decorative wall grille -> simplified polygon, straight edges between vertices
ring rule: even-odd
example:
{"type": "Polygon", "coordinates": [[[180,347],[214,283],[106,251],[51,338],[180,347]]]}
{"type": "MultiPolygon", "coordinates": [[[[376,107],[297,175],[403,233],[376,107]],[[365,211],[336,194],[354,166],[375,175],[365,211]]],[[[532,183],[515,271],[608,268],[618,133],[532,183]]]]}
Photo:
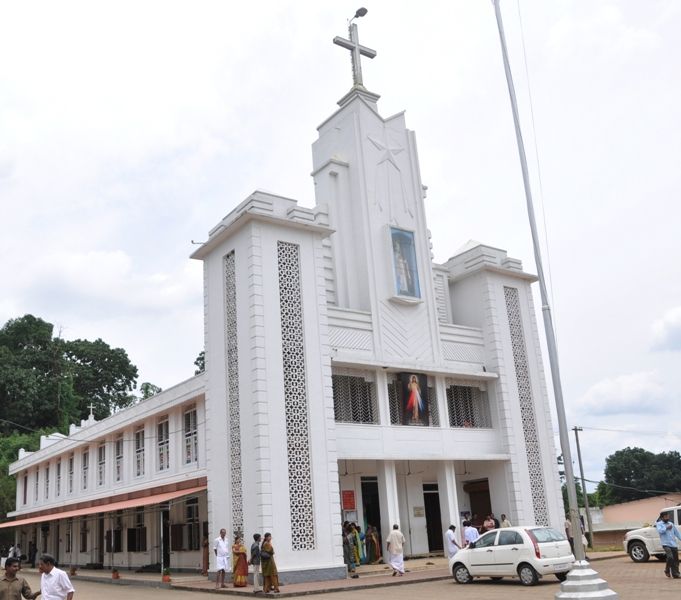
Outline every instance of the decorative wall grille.
{"type": "Polygon", "coordinates": [[[375,384],[360,376],[354,376],[338,374],[333,374],[332,377],[335,421],[339,422],[358,423],[378,423],[378,415],[375,384]]]}
{"type": "Polygon", "coordinates": [[[512,349],[516,375],[522,424],[524,435],[535,521],[539,525],[548,525],[548,512],[541,456],[541,451],[538,436],[534,406],[529,373],[525,340],[522,323],[518,290],[516,288],[504,287],[504,293],[511,337],[512,349]]]}
{"type": "Polygon", "coordinates": [[[229,464],[231,491],[232,517],[232,528],[234,533],[238,532],[243,533],[243,511],[242,470],[239,393],[239,368],[237,338],[237,315],[235,265],[235,255],[233,251],[224,257],[225,288],[225,328],[228,417],[229,441],[229,464]]]}
{"type": "MultiPolygon", "coordinates": [[[[402,425],[402,420],[403,394],[401,383],[397,378],[388,381],[388,392],[390,420],[391,425],[402,425]]],[[[439,427],[440,423],[437,399],[436,388],[428,386],[428,426],[439,427]]]]}
{"type": "Polygon", "coordinates": [[[291,527],[291,542],[293,550],[311,550],[315,548],[315,537],[309,435],[309,424],[306,387],[306,373],[304,352],[303,315],[301,296],[300,265],[300,247],[295,244],[278,241],[278,263],[285,410],[291,527]]]}
{"type": "Polygon", "coordinates": [[[472,387],[456,385],[451,385],[446,388],[448,414],[449,412],[449,426],[454,427],[489,428],[492,426],[490,413],[489,402],[487,394],[476,387],[472,387]]]}

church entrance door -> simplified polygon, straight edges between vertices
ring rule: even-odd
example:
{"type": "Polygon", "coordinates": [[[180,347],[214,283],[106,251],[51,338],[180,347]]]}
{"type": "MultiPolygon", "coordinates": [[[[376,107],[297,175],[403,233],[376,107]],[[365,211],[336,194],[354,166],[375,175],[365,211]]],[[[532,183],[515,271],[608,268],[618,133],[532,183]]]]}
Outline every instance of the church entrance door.
{"type": "Polygon", "coordinates": [[[443,551],[443,537],[438,483],[424,483],[423,485],[426,525],[428,545],[429,552],[443,551]]]}
{"type": "Polygon", "coordinates": [[[479,480],[464,483],[463,489],[469,495],[472,519],[474,520],[473,525],[477,527],[481,526],[486,516],[492,512],[491,507],[491,502],[489,490],[489,482],[487,478],[479,480]]]}
{"type": "Polygon", "coordinates": [[[379,499],[378,484],[376,477],[361,477],[361,488],[363,512],[364,517],[363,530],[365,532],[368,525],[376,527],[380,534],[380,527],[381,525],[379,499]]]}

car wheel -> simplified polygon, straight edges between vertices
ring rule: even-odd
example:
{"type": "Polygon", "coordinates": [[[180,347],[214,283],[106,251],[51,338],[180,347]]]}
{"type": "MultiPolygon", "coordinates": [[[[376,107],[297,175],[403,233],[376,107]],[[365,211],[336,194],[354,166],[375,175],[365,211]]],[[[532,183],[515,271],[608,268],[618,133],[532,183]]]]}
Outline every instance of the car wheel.
{"type": "Polygon", "coordinates": [[[567,578],[567,573],[565,572],[561,573],[555,573],[556,578],[561,582],[565,581],[567,578]]]}
{"type": "Polygon", "coordinates": [[[631,559],[635,562],[647,562],[650,556],[645,544],[639,541],[635,541],[630,544],[628,550],[629,555],[631,559]]]}
{"type": "Polygon", "coordinates": [[[534,568],[530,565],[526,563],[522,563],[518,568],[518,576],[522,584],[526,586],[530,586],[535,585],[538,581],[538,575],[534,568]]]}
{"type": "Polygon", "coordinates": [[[466,584],[471,582],[473,578],[471,576],[469,571],[464,565],[459,563],[453,566],[452,573],[454,578],[457,583],[462,584],[466,584]]]}

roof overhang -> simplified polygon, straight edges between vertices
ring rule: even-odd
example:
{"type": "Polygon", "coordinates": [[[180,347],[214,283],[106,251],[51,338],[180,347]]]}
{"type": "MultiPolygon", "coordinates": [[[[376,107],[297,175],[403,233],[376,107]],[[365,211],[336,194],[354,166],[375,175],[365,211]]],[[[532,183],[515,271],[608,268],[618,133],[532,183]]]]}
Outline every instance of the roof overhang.
{"type": "Polygon", "coordinates": [[[63,510],[3,523],[0,523],[0,529],[69,518],[73,518],[98,513],[104,513],[167,502],[177,498],[194,494],[207,490],[207,485],[201,485],[196,487],[166,492],[130,499],[122,500],[105,504],[93,505],[71,510],[63,510]]]}

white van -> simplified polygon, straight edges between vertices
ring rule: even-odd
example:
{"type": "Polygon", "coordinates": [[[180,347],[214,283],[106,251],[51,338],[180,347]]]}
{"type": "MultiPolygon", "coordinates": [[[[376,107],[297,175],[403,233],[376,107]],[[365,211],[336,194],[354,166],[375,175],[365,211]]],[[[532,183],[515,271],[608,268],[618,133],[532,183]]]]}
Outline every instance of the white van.
{"type": "Polygon", "coordinates": [[[662,509],[659,514],[654,517],[651,526],[633,530],[626,533],[623,543],[624,549],[629,555],[634,562],[645,562],[649,560],[650,556],[654,556],[659,560],[665,560],[665,554],[662,548],[659,535],[656,529],[655,524],[661,513],[667,512],[671,513],[671,520],[678,528],[681,522],[681,505],[662,509]]]}

